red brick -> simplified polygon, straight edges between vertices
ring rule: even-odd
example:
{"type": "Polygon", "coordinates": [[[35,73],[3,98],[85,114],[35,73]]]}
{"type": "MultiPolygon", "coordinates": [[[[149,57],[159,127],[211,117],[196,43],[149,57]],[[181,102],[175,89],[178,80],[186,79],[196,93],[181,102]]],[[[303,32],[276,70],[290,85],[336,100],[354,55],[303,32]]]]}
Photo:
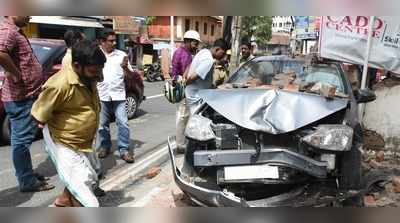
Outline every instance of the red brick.
{"type": "Polygon", "coordinates": [[[400,177],[396,176],[392,178],[393,191],[396,193],[400,193],[400,177]]]}
{"type": "Polygon", "coordinates": [[[145,176],[146,176],[147,179],[151,179],[155,177],[161,172],[161,168],[159,167],[154,167],[152,168],[147,172],[145,176]]]}
{"type": "Polygon", "coordinates": [[[367,207],[374,207],[376,206],[376,202],[374,197],[369,195],[368,196],[364,196],[364,206],[367,207]]]}
{"type": "Polygon", "coordinates": [[[380,151],[376,153],[375,160],[378,162],[383,162],[385,159],[385,155],[383,151],[380,151]]]}

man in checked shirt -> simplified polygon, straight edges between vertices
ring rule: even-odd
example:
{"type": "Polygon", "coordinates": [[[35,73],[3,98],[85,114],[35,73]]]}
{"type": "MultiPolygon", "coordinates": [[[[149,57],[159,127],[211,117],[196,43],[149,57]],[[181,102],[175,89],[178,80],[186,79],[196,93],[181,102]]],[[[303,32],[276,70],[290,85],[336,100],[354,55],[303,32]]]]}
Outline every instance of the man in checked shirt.
{"type": "Polygon", "coordinates": [[[0,65],[5,69],[5,81],[2,90],[1,100],[3,101],[6,113],[10,120],[11,128],[11,135],[12,157],[15,170],[21,192],[36,192],[54,189],[54,186],[47,183],[48,179],[34,172],[33,170],[30,152],[30,147],[35,137],[38,128],[36,123],[30,114],[33,103],[38,96],[42,85],[44,81],[42,74],[42,68],[39,62],[35,56],[28,40],[21,28],[29,24],[30,16],[5,16],[5,20],[0,25],[0,65]]]}

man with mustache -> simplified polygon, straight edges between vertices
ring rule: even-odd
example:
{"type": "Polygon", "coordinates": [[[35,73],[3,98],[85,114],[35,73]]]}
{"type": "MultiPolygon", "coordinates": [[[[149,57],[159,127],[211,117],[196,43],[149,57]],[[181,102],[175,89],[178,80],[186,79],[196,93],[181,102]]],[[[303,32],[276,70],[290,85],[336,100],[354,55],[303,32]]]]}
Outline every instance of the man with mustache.
{"type": "Polygon", "coordinates": [[[102,81],[103,77],[103,68],[106,61],[105,55],[95,42],[84,40],[75,44],[72,48],[72,69],[63,69],[51,77],[43,86],[43,90],[38,99],[34,104],[32,110],[32,115],[44,129],[43,133],[44,137],[45,147],[56,167],[58,174],[65,185],[64,191],[56,200],[54,206],[69,207],[79,206],[92,207],[98,207],[99,203],[94,193],[94,189],[97,185],[98,180],[97,175],[90,162],[88,156],[92,155],[93,147],[93,143],[99,122],[100,102],[96,86],[97,82],[102,81]]]}

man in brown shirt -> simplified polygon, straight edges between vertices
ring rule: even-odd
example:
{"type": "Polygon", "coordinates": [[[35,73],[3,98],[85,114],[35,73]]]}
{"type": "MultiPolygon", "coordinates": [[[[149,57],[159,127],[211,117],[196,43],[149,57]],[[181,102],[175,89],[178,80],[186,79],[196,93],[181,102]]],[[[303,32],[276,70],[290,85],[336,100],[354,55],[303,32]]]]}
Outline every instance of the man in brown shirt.
{"type": "Polygon", "coordinates": [[[56,167],[60,178],[66,187],[63,193],[58,198],[55,203],[56,206],[75,206],[96,207],[100,206],[94,192],[95,187],[98,182],[97,174],[94,170],[88,158],[92,153],[93,149],[93,143],[99,122],[100,102],[96,86],[97,81],[102,81],[102,70],[106,61],[106,57],[96,43],[88,40],[84,40],[75,44],[72,48],[72,61],[71,68],[63,69],[54,75],[44,84],[42,93],[34,104],[32,110],[33,117],[42,125],[46,125],[43,132],[44,137],[45,147],[56,167]]]}
{"type": "Polygon", "coordinates": [[[38,130],[35,122],[31,116],[30,111],[33,103],[39,94],[44,80],[41,65],[34,54],[29,42],[21,28],[28,24],[30,16],[6,16],[5,20],[0,26],[0,65],[4,68],[6,77],[2,91],[1,99],[4,103],[6,114],[10,121],[11,129],[11,135],[12,157],[21,192],[35,192],[53,189],[54,186],[47,184],[44,177],[33,172],[30,150],[29,150],[32,143],[38,130]]]}

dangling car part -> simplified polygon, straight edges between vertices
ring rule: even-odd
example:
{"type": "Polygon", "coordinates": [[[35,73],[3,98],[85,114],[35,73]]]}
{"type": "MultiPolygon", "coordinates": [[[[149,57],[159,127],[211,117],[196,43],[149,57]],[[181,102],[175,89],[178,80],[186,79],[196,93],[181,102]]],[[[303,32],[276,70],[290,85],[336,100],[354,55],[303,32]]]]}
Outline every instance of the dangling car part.
{"type": "Polygon", "coordinates": [[[172,138],[169,139],[170,155],[176,184],[197,203],[206,206],[309,206],[355,200],[361,191],[361,168],[362,130],[358,118],[357,104],[374,100],[374,94],[369,91],[354,93],[340,63],[333,62],[308,65],[303,60],[295,60],[280,56],[281,57],[262,57],[251,60],[236,71],[220,89],[202,90],[198,93],[202,101],[188,121],[185,134],[188,141],[182,169],[177,168],[173,152],[175,145],[172,138]],[[306,86],[303,90],[298,86],[306,86]]]}

